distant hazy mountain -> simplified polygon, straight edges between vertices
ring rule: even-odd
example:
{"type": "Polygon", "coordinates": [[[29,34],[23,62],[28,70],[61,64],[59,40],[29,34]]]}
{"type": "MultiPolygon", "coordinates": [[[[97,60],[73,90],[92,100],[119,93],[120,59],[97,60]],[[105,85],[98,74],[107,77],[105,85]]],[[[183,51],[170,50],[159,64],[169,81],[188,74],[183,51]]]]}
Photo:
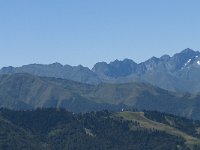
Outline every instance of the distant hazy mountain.
{"type": "Polygon", "coordinates": [[[155,110],[174,114],[196,119],[200,119],[199,112],[200,114],[200,95],[193,95],[185,93],[175,93],[160,89],[149,84],[141,83],[112,84],[89,85],[62,79],[50,78],[44,77],[40,77],[28,74],[15,74],[11,75],[0,75],[0,107],[4,107],[14,109],[28,109],[42,107],[53,107],[55,108],[62,107],[74,112],[83,112],[95,110],[100,110],[104,109],[113,110],[120,110],[123,108],[133,107],[138,109],[155,110]]]}
{"type": "Polygon", "coordinates": [[[35,64],[25,65],[21,67],[16,67],[16,68],[9,66],[11,67],[5,67],[1,69],[0,74],[5,74],[24,73],[29,73],[35,75],[49,77],[53,77],[67,79],[81,82],[86,83],[91,83],[95,84],[100,82],[100,80],[97,75],[88,68],[80,65],[78,66],[74,66],[64,65],[64,66],[59,63],[54,63],[49,65],[35,64]]]}
{"type": "Polygon", "coordinates": [[[167,55],[163,55],[163,56],[159,58],[153,57],[146,61],[138,64],[133,61],[129,59],[125,59],[122,61],[116,60],[110,63],[103,62],[99,62],[90,70],[89,68],[81,66],[76,66],[62,65],[58,63],[47,65],[35,64],[27,65],[20,67],[5,67],[0,70],[0,74],[28,73],[40,76],[61,78],[80,82],[85,83],[94,84],[98,84],[102,82],[113,83],[143,82],[146,82],[157,86],[161,88],[166,89],[170,91],[180,91],[196,93],[200,92],[200,84],[196,84],[200,81],[200,52],[189,49],[186,49],[181,52],[176,54],[171,57],[167,55]]]}

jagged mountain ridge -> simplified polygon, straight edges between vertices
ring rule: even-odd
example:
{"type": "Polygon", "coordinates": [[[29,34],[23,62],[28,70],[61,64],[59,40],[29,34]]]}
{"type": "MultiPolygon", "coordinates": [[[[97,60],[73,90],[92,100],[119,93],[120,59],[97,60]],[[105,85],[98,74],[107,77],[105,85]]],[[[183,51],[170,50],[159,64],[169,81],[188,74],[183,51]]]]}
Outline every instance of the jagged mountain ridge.
{"type": "Polygon", "coordinates": [[[176,54],[171,57],[168,55],[164,55],[159,58],[153,57],[146,61],[138,64],[133,61],[129,59],[125,59],[121,61],[117,60],[109,63],[103,62],[97,62],[91,70],[89,68],[81,66],[82,65],[76,66],[62,65],[58,63],[48,65],[34,64],[29,65],[25,65],[21,67],[5,67],[0,70],[0,74],[28,73],[40,76],[61,78],[80,82],[85,83],[94,84],[98,84],[102,82],[113,83],[143,82],[146,82],[164,89],[171,91],[179,91],[196,93],[200,92],[200,85],[195,84],[200,81],[200,52],[192,50],[188,48],[176,54]]]}
{"type": "Polygon", "coordinates": [[[117,60],[108,64],[104,62],[98,63],[94,66],[92,70],[99,75],[103,82],[123,83],[130,82],[147,82],[167,90],[174,91],[182,91],[193,92],[195,93],[200,91],[200,86],[195,83],[200,80],[200,52],[189,49],[186,49],[179,53],[178,53],[171,57],[168,55],[164,55],[159,58],[153,57],[146,61],[141,63],[137,64],[131,60],[126,59],[122,61],[117,60]],[[124,64],[128,63],[128,65],[124,64]],[[126,71],[124,71],[126,67],[126,71]]]}
{"type": "Polygon", "coordinates": [[[162,71],[166,71],[171,73],[175,72],[179,70],[182,70],[188,67],[194,66],[198,67],[200,64],[199,65],[200,56],[200,52],[189,49],[186,49],[179,53],[178,53],[171,57],[168,55],[164,55],[159,58],[153,57],[144,62],[138,64],[133,61],[129,59],[124,59],[123,61],[115,60],[115,61],[108,64],[104,62],[100,62],[95,65],[92,70],[95,72],[103,73],[105,75],[111,77],[121,77],[130,75],[134,73],[140,74],[158,71],[156,72],[162,71]],[[105,70],[105,72],[102,70],[100,70],[102,66],[107,66],[108,68],[108,70],[119,73],[115,75],[113,75],[111,74],[105,70]],[[123,74],[121,74],[117,71],[120,71],[120,69],[123,74]]]}

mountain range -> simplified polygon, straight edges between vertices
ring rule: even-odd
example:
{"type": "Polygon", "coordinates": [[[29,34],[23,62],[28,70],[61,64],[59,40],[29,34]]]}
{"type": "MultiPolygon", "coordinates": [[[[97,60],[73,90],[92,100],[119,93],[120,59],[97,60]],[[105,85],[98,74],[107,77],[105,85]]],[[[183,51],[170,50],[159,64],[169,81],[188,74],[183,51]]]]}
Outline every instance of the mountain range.
{"type": "Polygon", "coordinates": [[[199,112],[200,114],[200,94],[196,94],[173,92],[168,91],[151,85],[147,83],[126,83],[120,84],[102,83],[97,85],[85,84],[73,81],[68,80],[49,77],[41,77],[29,74],[22,74],[18,74],[4,75],[0,75],[0,107],[22,110],[27,110],[39,108],[59,108],[61,107],[73,112],[85,112],[103,110],[105,109],[113,111],[120,111],[124,109],[133,109],[131,108],[142,110],[155,110],[159,111],[173,114],[195,119],[200,119],[199,112]]]}
{"type": "Polygon", "coordinates": [[[200,52],[189,49],[186,49],[181,52],[176,54],[172,57],[165,55],[159,58],[154,57],[142,63],[138,64],[128,59],[121,61],[117,60],[108,64],[104,62],[97,63],[91,70],[87,67],[79,66],[74,67],[67,65],[64,66],[58,63],[47,65],[33,64],[15,68],[13,67],[5,67],[0,70],[0,107],[21,110],[30,110],[40,108],[63,108],[76,113],[102,110],[106,109],[112,111],[117,111],[130,109],[149,110],[155,110],[194,119],[200,120],[200,93],[200,84],[197,83],[200,81],[200,67],[199,63],[200,59],[200,52]]]}
{"type": "Polygon", "coordinates": [[[66,79],[80,82],[89,84],[110,83],[120,83],[141,82],[148,83],[170,91],[179,92],[185,92],[198,93],[200,90],[200,84],[196,84],[200,81],[200,52],[188,48],[178,53],[173,55],[172,57],[168,55],[164,55],[159,58],[153,57],[147,60],[138,64],[133,61],[129,59],[125,59],[121,61],[117,60],[109,63],[104,62],[100,62],[96,63],[92,69],[90,69],[81,65],[77,66],[63,65],[59,63],[54,63],[49,65],[35,64],[25,65],[21,67],[4,67],[0,70],[0,74],[27,73],[40,76],[51,77],[66,79]]]}

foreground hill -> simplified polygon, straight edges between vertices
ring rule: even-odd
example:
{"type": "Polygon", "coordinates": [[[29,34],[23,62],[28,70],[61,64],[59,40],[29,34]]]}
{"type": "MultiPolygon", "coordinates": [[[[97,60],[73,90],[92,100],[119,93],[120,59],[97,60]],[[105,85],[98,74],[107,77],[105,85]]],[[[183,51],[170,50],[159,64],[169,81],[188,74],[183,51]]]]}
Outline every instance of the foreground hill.
{"type": "Polygon", "coordinates": [[[13,111],[4,109],[0,109],[0,149],[9,150],[13,149],[18,150],[28,149],[31,150],[53,150],[57,149],[70,150],[78,149],[85,150],[148,150],[199,150],[199,132],[200,123],[183,118],[156,112],[127,112],[111,113],[107,111],[95,112],[83,114],[73,114],[61,109],[39,109],[32,111],[13,111]]]}
{"type": "Polygon", "coordinates": [[[200,119],[199,113],[200,97],[199,95],[193,95],[186,93],[175,93],[164,90],[146,83],[137,83],[115,84],[104,84],[94,85],[84,84],[72,81],[61,79],[54,78],[40,77],[28,74],[14,74],[10,75],[0,75],[0,107],[5,107],[5,108],[26,110],[31,109],[47,107],[59,108],[62,107],[70,111],[75,112],[84,112],[101,110],[106,109],[111,110],[118,111],[125,108],[133,107],[142,110],[155,110],[174,114],[184,116],[190,118],[196,119],[200,119]]]}

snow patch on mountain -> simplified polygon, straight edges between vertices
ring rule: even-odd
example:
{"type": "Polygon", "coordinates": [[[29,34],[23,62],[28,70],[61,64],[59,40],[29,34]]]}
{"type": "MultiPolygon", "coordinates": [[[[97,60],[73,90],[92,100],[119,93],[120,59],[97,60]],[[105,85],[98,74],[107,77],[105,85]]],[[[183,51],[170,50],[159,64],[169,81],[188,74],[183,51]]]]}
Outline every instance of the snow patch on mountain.
{"type": "Polygon", "coordinates": [[[189,59],[185,64],[186,67],[191,61],[191,59],[189,59]]]}

